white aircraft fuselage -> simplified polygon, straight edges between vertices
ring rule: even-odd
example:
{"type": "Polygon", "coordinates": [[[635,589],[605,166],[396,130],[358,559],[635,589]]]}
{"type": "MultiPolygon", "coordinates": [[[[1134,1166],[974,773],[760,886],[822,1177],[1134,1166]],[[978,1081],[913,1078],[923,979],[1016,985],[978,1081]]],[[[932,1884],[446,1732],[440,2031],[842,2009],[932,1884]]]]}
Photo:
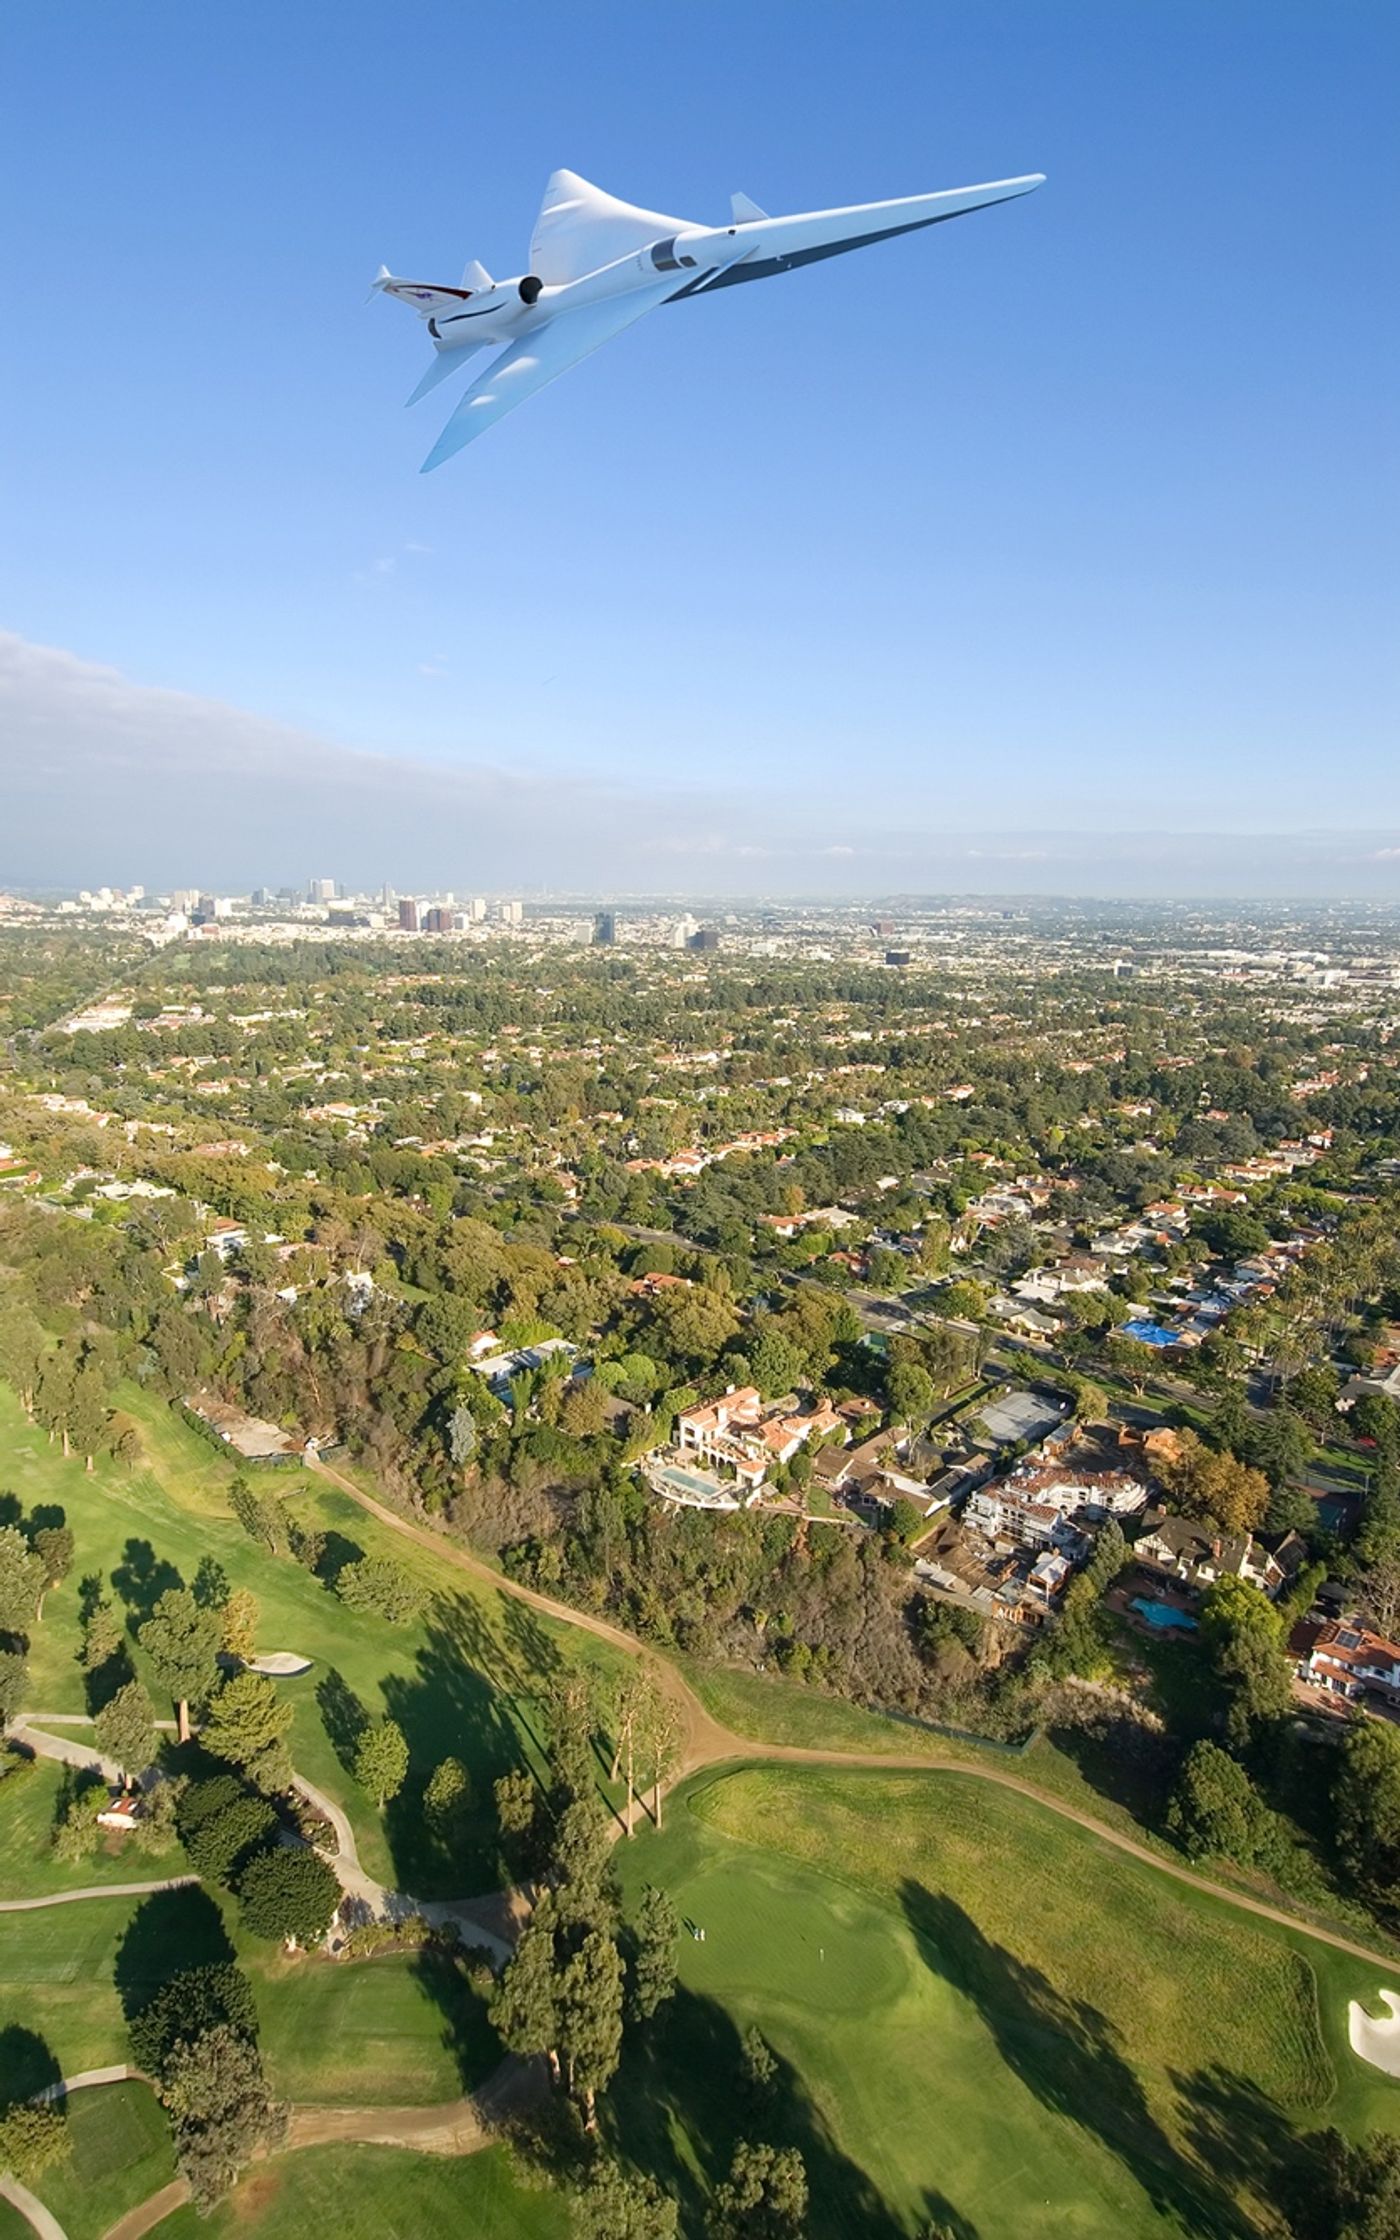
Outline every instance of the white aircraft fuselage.
{"type": "Polygon", "coordinates": [[[715,227],[692,225],[620,202],[565,170],[552,176],[531,246],[532,270],[508,281],[494,281],[478,266],[469,266],[461,287],[401,280],[382,268],[374,288],[406,302],[424,318],[438,358],[408,401],[416,400],[481,348],[504,348],[505,353],[469,390],[424,467],[436,466],[520,401],[652,308],[789,271],[1024,195],[1043,183],[1039,174],[958,190],[784,217],[768,217],[741,195],[734,198],[734,223],[715,227]]]}

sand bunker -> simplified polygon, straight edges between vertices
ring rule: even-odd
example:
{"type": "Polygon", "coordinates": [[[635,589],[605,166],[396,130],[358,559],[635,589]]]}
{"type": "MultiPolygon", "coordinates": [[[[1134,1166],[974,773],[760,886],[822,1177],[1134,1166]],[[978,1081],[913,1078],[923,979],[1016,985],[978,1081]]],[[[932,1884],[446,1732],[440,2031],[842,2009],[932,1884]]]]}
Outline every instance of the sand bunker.
{"type": "Polygon", "coordinates": [[[1360,2002],[1350,2001],[1348,2009],[1348,2030],[1351,2047],[1361,2058],[1392,2076],[1400,2076],[1400,1996],[1389,1990],[1380,1990],[1376,2001],[1387,2008],[1387,2015],[1380,2020],[1368,2016],[1360,2002]]]}
{"type": "Polygon", "coordinates": [[[246,1669],[268,1676],[277,1677],[288,1677],[302,1675],[311,1668],[312,1660],[291,1652],[274,1652],[254,1657],[246,1662],[246,1669]]]}

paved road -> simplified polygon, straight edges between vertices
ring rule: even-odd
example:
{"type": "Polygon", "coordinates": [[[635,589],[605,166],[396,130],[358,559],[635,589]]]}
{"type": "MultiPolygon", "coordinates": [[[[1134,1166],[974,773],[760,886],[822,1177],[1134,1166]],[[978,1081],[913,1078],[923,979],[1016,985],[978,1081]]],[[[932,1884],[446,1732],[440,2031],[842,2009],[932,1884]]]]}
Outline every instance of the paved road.
{"type": "Polygon", "coordinates": [[[1400,1965],[1393,1956],[1213,1881],[1043,1790],[999,1765],[900,1753],[848,1752],[779,1745],[742,1737],[713,1717],[675,1667],[621,1627],[514,1582],[441,1535],[396,1514],[341,1473],[318,1461],[312,1465],[366,1510],[395,1531],[432,1550],[446,1563],[550,1616],[606,1640],[630,1656],[648,1659],[683,1717],[684,1745],[670,1785],[703,1768],[729,1763],[771,1762],[859,1771],[905,1772],[976,1779],[1017,1792],[1043,1809],[1082,1828],[1100,1842],[1215,1900],[1374,1964],[1395,1978],[1400,1965]]]}

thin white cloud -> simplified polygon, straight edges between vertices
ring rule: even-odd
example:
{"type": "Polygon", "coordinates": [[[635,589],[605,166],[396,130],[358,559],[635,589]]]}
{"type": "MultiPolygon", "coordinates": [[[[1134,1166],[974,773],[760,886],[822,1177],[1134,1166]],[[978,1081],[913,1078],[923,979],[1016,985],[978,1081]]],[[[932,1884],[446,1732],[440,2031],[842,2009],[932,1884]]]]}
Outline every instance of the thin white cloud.
{"type": "Polygon", "coordinates": [[[957,834],[938,830],[938,771],[930,771],[928,797],[899,802],[898,823],[885,824],[854,766],[848,784],[813,785],[805,801],[784,790],[669,784],[666,736],[658,734],[657,779],[647,787],[586,771],[550,776],[493,760],[489,742],[466,739],[452,760],[358,751],[226,703],[132,680],[117,670],[0,630],[0,887],[69,887],[141,880],[151,887],[200,884],[243,890],[262,879],[283,884],[328,867],[351,883],[642,892],[702,883],[707,893],[1002,892],[1146,896],[1353,895],[1400,900],[1400,832],[1326,833],[1281,837],[1008,830],[957,834]]]}

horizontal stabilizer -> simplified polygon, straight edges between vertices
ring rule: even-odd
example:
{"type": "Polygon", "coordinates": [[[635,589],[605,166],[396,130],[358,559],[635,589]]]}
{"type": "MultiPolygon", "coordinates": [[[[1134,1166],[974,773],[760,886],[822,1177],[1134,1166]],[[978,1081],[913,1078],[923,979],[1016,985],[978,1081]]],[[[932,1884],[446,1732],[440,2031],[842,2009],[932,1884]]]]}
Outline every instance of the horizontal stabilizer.
{"type": "Polygon", "coordinates": [[[734,192],[731,196],[731,216],[734,224],[740,224],[765,220],[770,215],[743,192],[734,192]]]}
{"type": "Polygon", "coordinates": [[[371,295],[378,292],[405,303],[425,320],[442,313],[457,313],[472,291],[464,288],[416,281],[391,274],[382,266],[371,286],[371,295]]]}
{"type": "Polygon", "coordinates": [[[412,406],[459,369],[464,369],[468,361],[489,345],[484,343],[470,344],[440,350],[406,401],[406,406],[412,406]]]}

